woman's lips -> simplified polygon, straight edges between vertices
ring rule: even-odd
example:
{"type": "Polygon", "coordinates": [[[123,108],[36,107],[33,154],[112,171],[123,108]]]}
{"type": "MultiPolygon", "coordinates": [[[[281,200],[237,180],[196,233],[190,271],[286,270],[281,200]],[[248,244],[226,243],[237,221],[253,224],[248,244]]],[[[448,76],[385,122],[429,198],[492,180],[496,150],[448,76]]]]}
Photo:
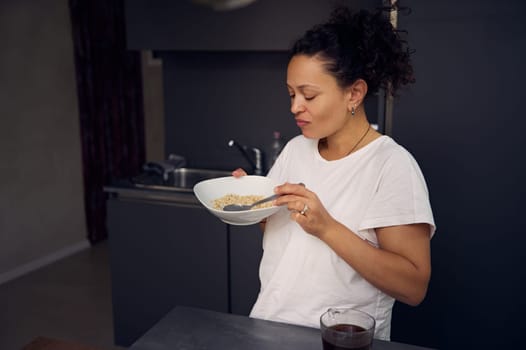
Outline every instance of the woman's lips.
{"type": "Polygon", "coordinates": [[[299,128],[303,127],[310,123],[309,122],[301,119],[296,119],[296,123],[299,128]]]}

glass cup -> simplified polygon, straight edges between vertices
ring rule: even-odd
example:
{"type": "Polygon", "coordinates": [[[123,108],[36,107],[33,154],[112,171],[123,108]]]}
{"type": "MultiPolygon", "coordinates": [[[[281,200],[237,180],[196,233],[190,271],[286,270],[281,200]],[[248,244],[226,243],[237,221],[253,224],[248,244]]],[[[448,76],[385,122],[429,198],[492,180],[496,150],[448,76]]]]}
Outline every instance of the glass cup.
{"type": "Polygon", "coordinates": [[[372,349],[372,345],[375,327],[375,319],[365,312],[350,308],[329,308],[320,318],[320,325],[323,347],[324,350],[342,350],[346,349],[363,350],[367,350],[372,349]]]}

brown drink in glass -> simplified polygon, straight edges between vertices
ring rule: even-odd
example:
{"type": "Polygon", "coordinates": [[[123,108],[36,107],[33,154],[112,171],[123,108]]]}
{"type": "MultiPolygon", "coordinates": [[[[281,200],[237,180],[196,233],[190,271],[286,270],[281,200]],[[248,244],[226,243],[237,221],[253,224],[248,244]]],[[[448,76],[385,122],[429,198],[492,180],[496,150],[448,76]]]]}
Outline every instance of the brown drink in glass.
{"type": "Polygon", "coordinates": [[[320,327],[322,338],[323,350],[368,350],[372,349],[372,344],[375,326],[375,321],[373,317],[364,312],[349,308],[331,308],[320,317],[320,327]]]}

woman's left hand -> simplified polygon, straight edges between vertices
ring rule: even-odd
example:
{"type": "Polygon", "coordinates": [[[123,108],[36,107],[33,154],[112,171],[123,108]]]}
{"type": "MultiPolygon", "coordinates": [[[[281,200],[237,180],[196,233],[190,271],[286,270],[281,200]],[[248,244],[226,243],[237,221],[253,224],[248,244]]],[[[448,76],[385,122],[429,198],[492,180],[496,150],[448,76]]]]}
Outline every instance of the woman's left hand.
{"type": "Polygon", "coordinates": [[[275,205],[285,205],[291,212],[290,217],[294,220],[307,232],[320,238],[330,225],[334,223],[335,221],[325,208],[315,193],[309,190],[302,184],[294,184],[286,183],[276,187],[275,192],[280,195],[275,201],[275,205]]]}

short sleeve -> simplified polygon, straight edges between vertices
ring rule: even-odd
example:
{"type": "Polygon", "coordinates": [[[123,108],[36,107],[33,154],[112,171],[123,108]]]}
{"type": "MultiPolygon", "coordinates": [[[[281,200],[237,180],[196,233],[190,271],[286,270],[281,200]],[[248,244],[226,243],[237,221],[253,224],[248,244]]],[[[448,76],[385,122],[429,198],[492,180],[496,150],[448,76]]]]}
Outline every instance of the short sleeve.
{"type": "Polygon", "coordinates": [[[287,169],[288,161],[290,150],[290,141],[283,148],[275,162],[272,166],[267,175],[270,178],[274,180],[278,183],[283,183],[287,181],[287,169]]]}
{"type": "Polygon", "coordinates": [[[365,231],[380,227],[411,224],[418,223],[427,223],[431,226],[430,235],[432,237],[436,229],[431,208],[427,186],[422,173],[417,163],[411,155],[405,149],[401,148],[394,151],[386,160],[381,169],[377,184],[371,200],[364,217],[360,225],[360,230],[365,231]]]}

